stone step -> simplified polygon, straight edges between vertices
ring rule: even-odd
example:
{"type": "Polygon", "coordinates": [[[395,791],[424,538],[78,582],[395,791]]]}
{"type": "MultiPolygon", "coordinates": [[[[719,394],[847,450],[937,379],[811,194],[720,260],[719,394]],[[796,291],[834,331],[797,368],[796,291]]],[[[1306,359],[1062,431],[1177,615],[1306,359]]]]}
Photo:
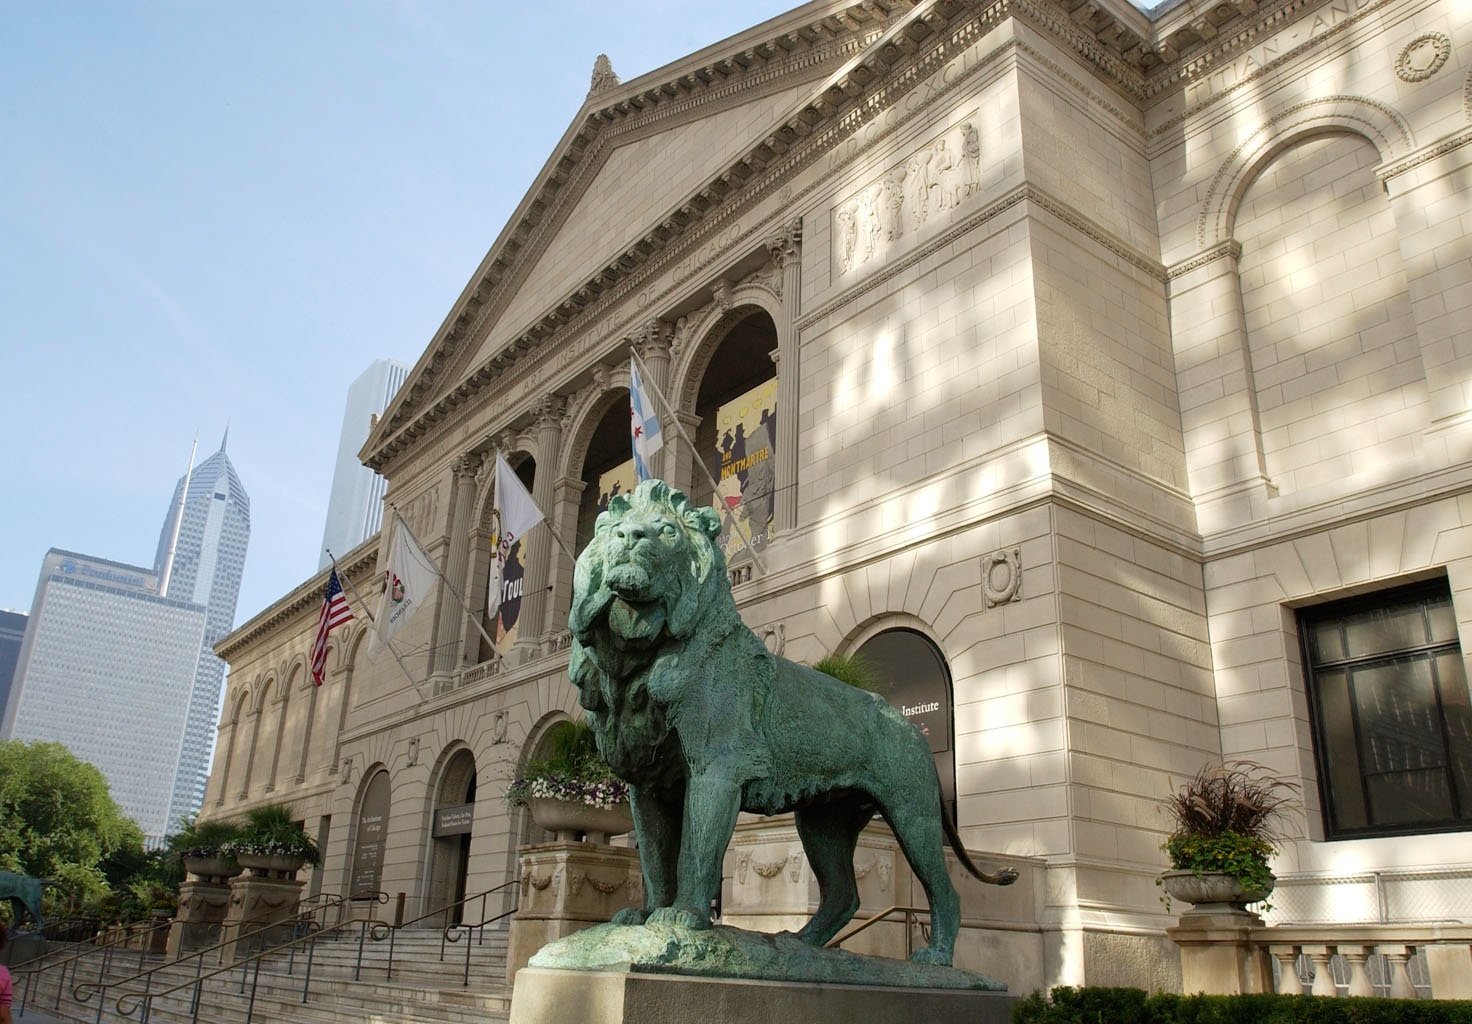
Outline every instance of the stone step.
{"type": "MultiPolygon", "coordinates": [[[[387,943],[365,943],[361,970],[357,961],[357,942],[323,940],[313,954],[308,1003],[301,1002],[307,960],[300,952],[288,975],[289,958],[281,954],[262,960],[258,975],[253,965],[246,968],[242,993],[242,970],[231,970],[204,981],[197,1020],[211,1024],[238,1024],[283,1021],[329,1024],[358,1020],[404,1024],[468,1024],[473,1021],[505,1021],[509,1016],[511,988],[504,983],[506,934],[486,932],[484,944],[472,945],[470,985],[464,983],[464,945],[447,943],[445,962],[439,960],[440,932],[424,934],[402,933],[395,938],[393,978],[386,978],[387,943]]],[[[43,975],[40,990],[31,996],[31,1006],[63,1024],[94,1024],[98,1019],[98,997],[82,1005],[70,998],[76,979],[68,970],[65,993],[56,1007],[59,970],[43,975]]],[[[194,1019],[191,987],[154,1001],[149,1018],[155,1024],[188,1024],[194,1019]]],[[[107,975],[113,986],[106,994],[101,1021],[135,1024],[140,1015],[121,1016],[115,1007],[122,983],[136,972],[136,959],[107,975]]],[[[149,966],[162,967],[149,981],[154,993],[194,979],[194,964],[166,965],[157,958],[149,966]]],[[[86,965],[80,979],[90,982],[96,978],[97,966],[86,965]]]]}

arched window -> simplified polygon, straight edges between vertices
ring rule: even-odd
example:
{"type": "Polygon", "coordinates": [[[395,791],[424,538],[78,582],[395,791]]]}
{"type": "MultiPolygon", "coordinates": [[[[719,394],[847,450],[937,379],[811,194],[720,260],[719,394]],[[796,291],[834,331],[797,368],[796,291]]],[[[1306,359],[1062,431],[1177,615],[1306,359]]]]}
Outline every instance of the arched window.
{"type": "Polygon", "coordinates": [[[887,696],[891,704],[924,733],[930,742],[940,780],[943,798],[954,817],[956,813],[956,795],[953,733],[952,682],[947,663],[938,648],[923,634],[908,628],[886,629],[867,641],[857,650],[860,655],[871,662],[890,686],[887,696]]]}
{"type": "Polygon", "coordinates": [[[582,482],[584,486],[579,507],[575,550],[581,551],[592,538],[597,516],[607,505],[612,496],[632,490],[635,485],[635,475],[629,427],[630,409],[626,391],[617,390],[609,395],[609,404],[595,431],[583,464],[582,482]]]}
{"type": "Polygon", "coordinates": [[[729,565],[745,560],[745,533],[759,553],[769,540],[776,498],[777,380],[772,355],[778,344],[776,326],[765,310],[750,310],[725,333],[702,374],[695,411],[700,420],[694,440],[699,456],[705,461],[711,479],[697,470],[690,494],[698,503],[724,506],[722,544],[729,565]],[[717,494],[710,492],[710,479],[716,482],[717,494]]]}

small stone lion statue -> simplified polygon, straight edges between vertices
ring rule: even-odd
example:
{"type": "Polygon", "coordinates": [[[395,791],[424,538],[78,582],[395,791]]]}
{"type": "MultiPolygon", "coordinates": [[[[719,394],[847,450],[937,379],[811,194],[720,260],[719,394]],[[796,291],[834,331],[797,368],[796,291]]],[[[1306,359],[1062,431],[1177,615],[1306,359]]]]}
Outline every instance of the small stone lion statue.
{"type": "Polygon", "coordinates": [[[943,805],[931,751],[922,734],[882,699],[809,668],[773,656],[738,616],[717,537],[721,529],[715,509],[695,506],[662,481],[651,480],[614,499],[597,521],[594,538],[577,560],[570,623],[573,638],[570,671],[605,761],[629,784],[646,894],[646,906],[619,912],[617,924],[661,923],[706,930],[711,902],[719,893],[723,859],[740,810],[768,815],[795,810],[796,827],[820,890],[819,907],[797,936],[811,945],[823,945],[851,920],[860,905],[853,860],[858,835],[876,811],[887,819],[931,903],[931,944],[911,956],[917,962],[950,965],[960,922],[959,898],[948,876],[944,852],[947,839],[966,868],[986,883],[1009,884],[1017,872],[984,873],[971,862],[943,805]]]}

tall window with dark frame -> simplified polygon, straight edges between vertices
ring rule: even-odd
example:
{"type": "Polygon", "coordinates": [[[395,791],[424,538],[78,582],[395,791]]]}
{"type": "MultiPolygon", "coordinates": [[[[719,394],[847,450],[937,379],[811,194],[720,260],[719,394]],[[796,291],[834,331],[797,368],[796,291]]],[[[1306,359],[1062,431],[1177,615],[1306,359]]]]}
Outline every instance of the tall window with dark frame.
{"type": "Polygon", "coordinates": [[[1327,835],[1339,839],[1472,828],[1472,707],[1448,584],[1442,580],[1306,609],[1299,613],[1327,835]]]}

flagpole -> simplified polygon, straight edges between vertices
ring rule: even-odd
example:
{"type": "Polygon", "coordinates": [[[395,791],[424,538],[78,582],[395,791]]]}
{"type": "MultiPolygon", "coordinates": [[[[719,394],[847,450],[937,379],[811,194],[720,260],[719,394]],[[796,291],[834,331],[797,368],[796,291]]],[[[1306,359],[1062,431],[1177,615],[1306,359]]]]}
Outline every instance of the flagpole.
{"type": "MultiPolygon", "coordinates": [[[[385,640],[384,643],[410,682],[422,699],[428,699],[421,688],[419,683],[414,677],[390,640],[385,640]]],[[[338,574],[339,582],[346,582],[349,589],[362,605],[369,621],[376,627],[376,621],[367,602],[356,589],[350,578],[343,574],[338,574]]],[[[332,563],[334,573],[337,573],[338,567],[334,556],[330,549],[324,548],[332,563]]]]}
{"type": "Polygon", "coordinates": [[[712,488],[712,500],[726,518],[731,528],[743,537],[746,542],[746,550],[763,575],[767,574],[766,568],[755,548],[749,530],[744,530],[724,502],[719,500],[719,487],[696,446],[684,429],[678,416],[662,394],[634,347],[630,346],[631,357],[640,369],[642,379],[655,398],[664,408],[677,433],[691,449],[694,461],[701,468],[712,488]]]}
{"type": "MultiPolygon", "coordinates": [[[[499,662],[504,663],[504,659],[495,642],[450,581],[435,566],[431,565],[432,569],[456,601],[490,647],[494,657],[499,662]]],[[[396,506],[391,505],[390,508],[399,526],[404,529],[415,544],[422,551],[424,546],[419,543],[411,528],[398,512],[396,506]]]]}

